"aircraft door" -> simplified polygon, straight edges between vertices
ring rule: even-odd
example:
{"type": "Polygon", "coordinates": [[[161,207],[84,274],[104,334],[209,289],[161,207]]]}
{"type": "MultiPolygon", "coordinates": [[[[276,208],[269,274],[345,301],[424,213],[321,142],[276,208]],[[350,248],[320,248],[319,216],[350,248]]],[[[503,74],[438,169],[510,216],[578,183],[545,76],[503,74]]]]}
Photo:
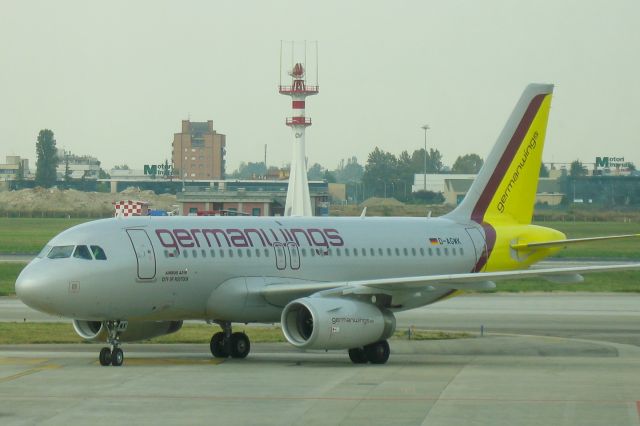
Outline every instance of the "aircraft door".
{"type": "Polygon", "coordinates": [[[284,270],[286,267],[286,254],[284,246],[281,242],[275,242],[273,243],[274,253],[275,251],[276,266],[278,270],[284,270]]]}
{"type": "Polygon", "coordinates": [[[296,270],[300,268],[300,259],[299,248],[297,244],[293,242],[288,242],[287,245],[289,254],[290,262],[290,267],[292,270],[296,270]]]}
{"type": "Polygon", "coordinates": [[[475,252],[476,265],[482,264],[482,270],[486,266],[487,250],[486,241],[484,235],[480,229],[471,227],[465,229],[470,238],[474,248],[475,252]],[[480,262],[481,259],[484,259],[484,261],[480,262]]]}
{"type": "Polygon", "coordinates": [[[136,255],[137,265],[137,270],[138,278],[141,279],[147,280],[155,278],[156,272],[156,261],[154,249],[148,236],[145,230],[141,229],[128,229],[126,231],[131,241],[136,255]]]}

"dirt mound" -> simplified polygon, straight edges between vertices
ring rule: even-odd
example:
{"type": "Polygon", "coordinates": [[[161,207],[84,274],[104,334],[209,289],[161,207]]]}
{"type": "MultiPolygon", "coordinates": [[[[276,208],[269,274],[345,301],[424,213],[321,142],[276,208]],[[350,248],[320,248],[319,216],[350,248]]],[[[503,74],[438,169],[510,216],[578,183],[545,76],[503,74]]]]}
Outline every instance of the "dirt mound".
{"type": "Polygon", "coordinates": [[[6,192],[0,192],[0,213],[4,215],[41,216],[103,217],[112,216],[114,211],[113,202],[123,200],[147,201],[153,209],[171,210],[176,203],[175,195],[167,194],[157,195],[152,191],[144,191],[130,187],[120,193],[106,193],[77,191],[72,189],[62,190],[55,188],[46,189],[42,188],[28,189],[6,192]]]}
{"type": "Polygon", "coordinates": [[[372,207],[391,206],[389,207],[396,206],[404,206],[404,203],[401,202],[394,198],[387,198],[371,197],[361,203],[359,207],[372,207]]]}

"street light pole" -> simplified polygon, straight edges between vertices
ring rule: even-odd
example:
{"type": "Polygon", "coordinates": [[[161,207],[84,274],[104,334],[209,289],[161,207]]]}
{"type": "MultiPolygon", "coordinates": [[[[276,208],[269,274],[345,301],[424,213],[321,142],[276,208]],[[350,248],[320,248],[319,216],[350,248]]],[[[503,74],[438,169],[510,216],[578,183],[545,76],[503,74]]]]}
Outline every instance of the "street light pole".
{"type": "Polygon", "coordinates": [[[427,188],[426,184],[427,164],[427,130],[431,129],[430,128],[429,125],[426,124],[421,127],[424,131],[424,136],[425,134],[424,141],[425,139],[424,156],[424,191],[426,192],[427,188]]]}

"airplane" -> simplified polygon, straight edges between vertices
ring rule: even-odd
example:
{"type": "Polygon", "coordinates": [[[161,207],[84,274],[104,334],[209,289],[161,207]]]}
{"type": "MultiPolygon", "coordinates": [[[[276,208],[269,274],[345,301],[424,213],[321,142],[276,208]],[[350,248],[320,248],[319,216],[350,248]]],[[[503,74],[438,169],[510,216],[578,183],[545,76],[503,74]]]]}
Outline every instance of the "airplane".
{"type": "MultiPolygon", "coordinates": [[[[555,282],[570,283],[582,281],[582,273],[640,268],[640,264],[533,269],[528,267],[572,244],[593,241],[589,238],[569,239],[560,231],[531,224],[553,87],[547,84],[532,84],[526,87],[469,192],[455,209],[442,217],[404,218],[370,217],[195,217],[191,216],[112,218],[77,225],[55,236],[21,273],[16,282],[16,294],[27,305],[40,311],[72,319],[75,331],[85,340],[106,342],[98,357],[100,365],[123,365],[122,343],[152,338],[178,331],[185,320],[202,320],[222,327],[211,338],[210,349],[214,358],[245,358],[251,350],[247,334],[232,331],[232,323],[279,323],[288,342],[300,349],[347,350],[352,363],[386,364],[391,354],[388,340],[395,331],[395,313],[435,303],[464,291],[495,289],[495,281],[539,276],[555,282]]],[[[611,238],[630,238],[638,235],[596,237],[595,241],[611,238]]]]}

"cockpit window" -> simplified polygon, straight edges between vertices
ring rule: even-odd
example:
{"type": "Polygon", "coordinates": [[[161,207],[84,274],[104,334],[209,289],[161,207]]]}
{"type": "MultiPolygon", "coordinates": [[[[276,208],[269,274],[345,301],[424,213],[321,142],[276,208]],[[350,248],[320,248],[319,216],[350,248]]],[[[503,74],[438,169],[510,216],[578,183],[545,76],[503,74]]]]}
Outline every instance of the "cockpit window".
{"type": "Polygon", "coordinates": [[[51,249],[47,256],[48,258],[53,259],[69,258],[73,252],[74,248],[73,244],[68,246],[56,246],[51,249]]]}
{"type": "Polygon", "coordinates": [[[78,245],[80,246],[77,246],[74,252],[73,257],[76,258],[89,260],[93,260],[93,259],[89,250],[87,246],[83,245],[78,245]]]}
{"type": "Polygon", "coordinates": [[[99,246],[92,245],[91,247],[91,251],[96,260],[106,260],[107,258],[105,253],[103,249],[99,246]]]}
{"type": "Polygon", "coordinates": [[[37,258],[43,258],[47,256],[52,247],[50,245],[46,245],[37,256],[37,258]]]}

